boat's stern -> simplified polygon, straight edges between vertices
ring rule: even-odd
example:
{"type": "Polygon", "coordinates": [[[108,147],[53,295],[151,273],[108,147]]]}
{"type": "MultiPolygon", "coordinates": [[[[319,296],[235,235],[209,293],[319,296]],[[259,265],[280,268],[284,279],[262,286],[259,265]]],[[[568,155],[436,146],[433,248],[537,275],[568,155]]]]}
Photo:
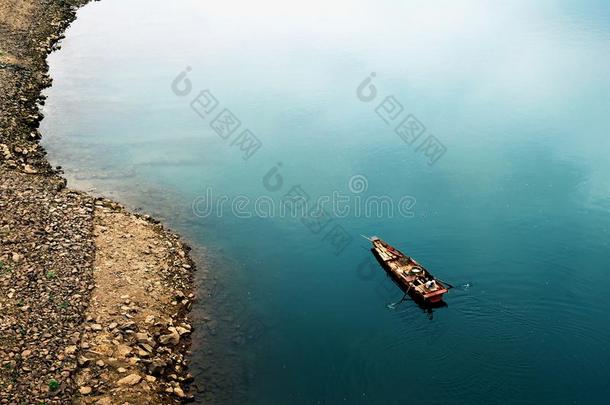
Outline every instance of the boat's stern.
{"type": "Polygon", "coordinates": [[[447,293],[449,291],[445,288],[441,288],[434,291],[432,291],[423,295],[424,300],[429,303],[438,303],[442,301],[442,299],[443,295],[447,293]]]}

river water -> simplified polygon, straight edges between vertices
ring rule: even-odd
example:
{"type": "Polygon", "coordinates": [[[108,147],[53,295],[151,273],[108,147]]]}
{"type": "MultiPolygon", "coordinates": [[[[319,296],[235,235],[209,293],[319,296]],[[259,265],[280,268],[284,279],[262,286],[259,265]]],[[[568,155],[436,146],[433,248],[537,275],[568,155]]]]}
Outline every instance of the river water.
{"type": "Polygon", "coordinates": [[[610,5],[603,1],[371,1],[181,1],[105,0],[84,6],[59,50],[49,57],[53,82],[44,111],[43,142],[53,164],[63,166],[70,186],[117,198],[132,208],[154,214],[190,241],[201,264],[193,362],[198,402],[265,404],[395,404],[608,403],[610,323],[608,285],[610,218],[610,97],[610,5]],[[360,234],[380,236],[417,259],[437,276],[457,286],[446,297],[447,306],[429,311],[401,298],[403,293],[381,270],[360,234]]]}

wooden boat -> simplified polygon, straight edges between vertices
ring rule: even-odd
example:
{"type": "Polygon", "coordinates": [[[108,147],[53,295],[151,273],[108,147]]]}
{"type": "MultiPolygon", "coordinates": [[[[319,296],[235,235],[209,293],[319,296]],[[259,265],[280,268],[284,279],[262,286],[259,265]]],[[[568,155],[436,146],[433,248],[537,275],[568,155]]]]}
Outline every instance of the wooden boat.
{"type": "Polygon", "coordinates": [[[443,295],[448,292],[448,288],[440,281],[436,279],[430,274],[428,270],[411,258],[377,237],[366,238],[372,242],[373,247],[371,249],[383,266],[398,283],[406,289],[406,291],[413,299],[425,304],[432,304],[441,303],[443,295]]]}

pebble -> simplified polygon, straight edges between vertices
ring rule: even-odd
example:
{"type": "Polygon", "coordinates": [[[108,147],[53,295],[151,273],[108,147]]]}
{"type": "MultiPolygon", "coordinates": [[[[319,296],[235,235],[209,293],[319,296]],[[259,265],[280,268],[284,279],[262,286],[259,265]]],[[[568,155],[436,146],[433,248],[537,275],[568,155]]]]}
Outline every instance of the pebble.
{"type": "Polygon", "coordinates": [[[179,343],[180,339],[180,335],[174,327],[171,327],[167,329],[171,332],[169,334],[163,335],[159,338],[160,343],[164,345],[175,345],[179,343]]]}
{"type": "Polygon", "coordinates": [[[173,393],[180,398],[184,398],[185,396],[185,394],[183,390],[179,387],[174,387],[173,389],[173,393]]]}

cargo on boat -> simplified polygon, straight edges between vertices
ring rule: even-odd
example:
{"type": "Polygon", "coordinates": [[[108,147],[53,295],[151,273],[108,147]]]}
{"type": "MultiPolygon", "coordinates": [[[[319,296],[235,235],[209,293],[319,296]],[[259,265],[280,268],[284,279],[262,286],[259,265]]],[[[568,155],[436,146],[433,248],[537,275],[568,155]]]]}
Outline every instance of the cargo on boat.
{"type": "Polygon", "coordinates": [[[397,282],[406,289],[406,292],[414,299],[426,304],[432,304],[441,303],[443,295],[448,292],[448,288],[441,281],[436,279],[428,270],[411,258],[377,237],[366,238],[372,242],[372,251],[384,267],[397,282]]]}

